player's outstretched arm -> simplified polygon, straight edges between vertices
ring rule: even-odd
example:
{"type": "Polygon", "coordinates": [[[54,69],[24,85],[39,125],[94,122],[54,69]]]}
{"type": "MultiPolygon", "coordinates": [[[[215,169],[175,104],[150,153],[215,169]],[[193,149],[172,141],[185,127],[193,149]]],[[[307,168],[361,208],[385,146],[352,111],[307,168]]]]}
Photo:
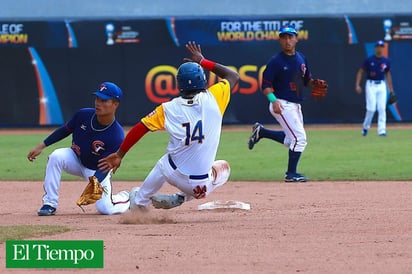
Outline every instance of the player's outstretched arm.
{"type": "Polygon", "coordinates": [[[100,159],[98,162],[98,167],[101,171],[106,173],[110,171],[112,168],[112,172],[115,173],[118,168],[120,167],[122,159],[125,153],[124,153],[120,151],[113,153],[104,158],[100,159]]]}
{"type": "Polygon", "coordinates": [[[40,155],[43,150],[46,146],[43,141],[41,143],[30,151],[29,152],[27,156],[28,160],[30,161],[34,161],[38,155],[40,155]]]}
{"type": "Polygon", "coordinates": [[[104,172],[109,172],[112,168],[114,174],[119,167],[123,158],[126,154],[141,138],[141,137],[145,135],[149,130],[142,122],[138,122],[134,127],[132,127],[126,136],[117,152],[113,153],[106,157],[99,160],[98,163],[98,168],[104,172]]]}
{"type": "Polygon", "coordinates": [[[216,74],[220,78],[228,80],[232,89],[238,83],[239,79],[239,74],[226,66],[219,63],[214,62],[207,59],[202,54],[200,45],[190,41],[185,45],[191,56],[190,58],[184,58],[185,62],[191,61],[195,62],[199,64],[204,68],[216,74]]]}

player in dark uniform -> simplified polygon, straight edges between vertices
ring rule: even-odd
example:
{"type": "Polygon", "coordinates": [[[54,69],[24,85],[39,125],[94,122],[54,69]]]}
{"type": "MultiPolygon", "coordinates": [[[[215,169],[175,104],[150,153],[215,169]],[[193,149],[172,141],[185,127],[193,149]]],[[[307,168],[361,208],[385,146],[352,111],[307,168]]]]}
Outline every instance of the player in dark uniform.
{"type": "Polygon", "coordinates": [[[110,180],[111,172],[101,172],[97,167],[98,160],[117,151],[124,138],[124,131],[122,127],[115,118],[115,113],[119,105],[122,95],[122,91],[116,84],[109,82],[104,82],[99,86],[99,90],[95,92],[95,108],[86,108],[78,110],[70,120],[62,126],[57,129],[36,147],[29,152],[27,157],[29,161],[33,161],[41,153],[44,148],[72,135],[72,144],[70,148],[59,148],[55,150],[49,155],[45,173],[44,187],[45,193],[43,197],[43,205],[38,212],[38,216],[43,216],[54,215],[58,205],[59,194],[58,191],[60,186],[62,171],[81,177],[88,181],[88,176],[95,175],[106,191],[101,199],[96,202],[96,208],[100,214],[110,214],[121,213],[127,210],[129,206],[129,196],[128,191],[122,191],[115,195],[112,195],[112,188],[110,180]]]}
{"type": "Polygon", "coordinates": [[[279,123],[283,130],[270,130],[263,127],[260,123],[256,123],[252,129],[252,133],[249,139],[248,145],[249,149],[253,149],[254,145],[262,138],[267,138],[278,142],[289,148],[288,157],[288,164],[284,179],[285,182],[305,182],[310,180],[303,175],[297,172],[297,168],[300,157],[307,144],[300,102],[304,100],[303,93],[304,87],[311,87],[313,80],[304,55],[296,50],[297,36],[297,32],[294,27],[288,25],[281,28],[279,35],[279,41],[282,47],[282,52],[275,55],[270,58],[263,73],[263,78],[261,87],[264,95],[269,99],[269,111],[279,123]]]}
{"type": "Polygon", "coordinates": [[[378,112],[377,131],[379,136],[384,137],[386,136],[386,117],[387,95],[387,90],[389,87],[389,92],[393,93],[393,88],[391,72],[390,73],[391,67],[390,60],[383,55],[383,51],[385,47],[385,43],[380,40],[375,43],[375,54],[370,56],[365,59],[362,65],[359,69],[356,76],[356,92],[360,94],[362,91],[360,84],[362,77],[365,71],[366,77],[365,89],[366,109],[365,117],[363,124],[362,135],[366,136],[371,125],[373,117],[377,109],[378,112]]]}

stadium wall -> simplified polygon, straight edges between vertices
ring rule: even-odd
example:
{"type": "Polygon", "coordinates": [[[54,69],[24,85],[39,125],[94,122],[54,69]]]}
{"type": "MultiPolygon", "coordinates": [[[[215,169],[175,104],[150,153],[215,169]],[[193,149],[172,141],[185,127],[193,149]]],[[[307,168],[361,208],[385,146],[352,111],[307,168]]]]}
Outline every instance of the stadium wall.
{"type": "MultiPolygon", "coordinates": [[[[385,39],[388,56],[392,59],[394,86],[399,98],[398,104],[389,108],[388,121],[412,121],[412,112],[406,104],[412,99],[407,89],[407,74],[411,64],[410,52],[412,35],[410,15],[399,14],[388,16],[335,15],[331,16],[273,16],[193,17],[166,16],[157,18],[91,19],[70,18],[60,19],[41,18],[0,20],[0,88],[3,92],[3,99],[8,102],[0,111],[0,126],[59,125],[69,118],[77,108],[93,106],[93,97],[88,95],[103,81],[114,81],[125,91],[125,99],[119,110],[118,119],[125,125],[131,125],[149,112],[158,104],[178,95],[173,75],[185,55],[184,42],[191,40],[199,42],[207,56],[230,66],[241,74],[241,82],[232,95],[231,103],[224,118],[224,123],[233,124],[272,121],[267,109],[266,99],[260,93],[259,85],[261,72],[269,57],[280,50],[277,40],[277,31],[284,22],[293,23],[298,27],[300,40],[297,48],[306,55],[314,77],[325,79],[329,82],[330,90],[328,97],[320,101],[313,100],[308,95],[303,105],[306,123],[347,123],[360,122],[364,114],[364,96],[355,94],[354,87],[356,71],[365,57],[372,53],[374,40],[385,39]]],[[[217,80],[211,74],[210,85],[217,80]]]]}

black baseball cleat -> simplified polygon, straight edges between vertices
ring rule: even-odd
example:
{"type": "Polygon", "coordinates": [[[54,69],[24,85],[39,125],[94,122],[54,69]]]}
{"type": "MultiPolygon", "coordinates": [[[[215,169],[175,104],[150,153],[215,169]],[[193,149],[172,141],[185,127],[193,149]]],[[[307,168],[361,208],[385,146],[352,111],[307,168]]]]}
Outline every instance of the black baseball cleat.
{"type": "Polygon", "coordinates": [[[309,181],[309,178],[306,177],[301,174],[297,173],[286,173],[285,176],[284,181],[287,182],[305,182],[309,181]]]}
{"type": "Polygon", "coordinates": [[[50,216],[55,215],[56,210],[57,209],[51,206],[46,204],[41,207],[38,212],[38,216],[50,216]]]}
{"type": "Polygon", "coordinates": [[[263,128],[263,127],[260,123],[256,122],[252,128],[252,133],[250,137],[249,136],[248,147],[251,151],[252,150],[254,146],[260,139],[259,133],[260,133],[261,128],[263,128]]]}
{"type": "Polygon", "coordinates": [[[152,204],[155,208],[160,209],[170,209],[179,206],[183,204],[185,200],[185,197],[176,193],[174,194],[156,194],[151,197],[152,204]]]}

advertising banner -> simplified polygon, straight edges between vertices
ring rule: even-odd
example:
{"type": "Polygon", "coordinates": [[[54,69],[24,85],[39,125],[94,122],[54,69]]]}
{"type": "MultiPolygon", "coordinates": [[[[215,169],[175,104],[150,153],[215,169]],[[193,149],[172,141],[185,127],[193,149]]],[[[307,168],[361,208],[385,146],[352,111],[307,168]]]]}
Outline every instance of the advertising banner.
{"type": "MultiPolygon", "coordinates": [[[[412,45],[410,16],[376,17],[343,17],[243,18],[174,18],[134,20],[96,20],[24,22],[14,21],[0,23],[0,88],[7,103],[1,110],[0,126],[15,126],[58,125],[69,119],[78,108],[93,106],[94,100],[91,94],[101,82],[110,81],[117,83],[124,90],[125,98],[118,111],[118,119],[124,125],[132,125],[152,110],[159,104],[179,95],[176,85],[175,76],[178,67],[188,55],[184,45],[188,41],[195,41],[200,44],[206,57],[229,66],[240,73],[240,83],[233,91],[230,104],[224,117],[224,124],[248,124],[256,121],[273,122],[268,110],[268,102],[260,91],[261,74],[269,58],[281,50],[278,40],[279,27],[286,23],[296,25],[299,39],[296,49],[305,55],[314,78],[326,79],[329,84],[329,95],[323,100],[312,99],[306,90],[306,99],[302,104],[305,123],[357,123],[363,120],[365,109],[365,97],[355,92],[355,81],[356,73],[365,58],[372,53],[374,41],[384,39],[387,55],[391,60],[394,87],[398,97],[398,103],[388,109],[388,121],[412,121],[412,111],[407,105],[412,96],[407,90],[407,74],[412,64],[410,49],[412,45]]],[[[215,75],[207,73],[210,85],[218,80],[215,75]]]]}

